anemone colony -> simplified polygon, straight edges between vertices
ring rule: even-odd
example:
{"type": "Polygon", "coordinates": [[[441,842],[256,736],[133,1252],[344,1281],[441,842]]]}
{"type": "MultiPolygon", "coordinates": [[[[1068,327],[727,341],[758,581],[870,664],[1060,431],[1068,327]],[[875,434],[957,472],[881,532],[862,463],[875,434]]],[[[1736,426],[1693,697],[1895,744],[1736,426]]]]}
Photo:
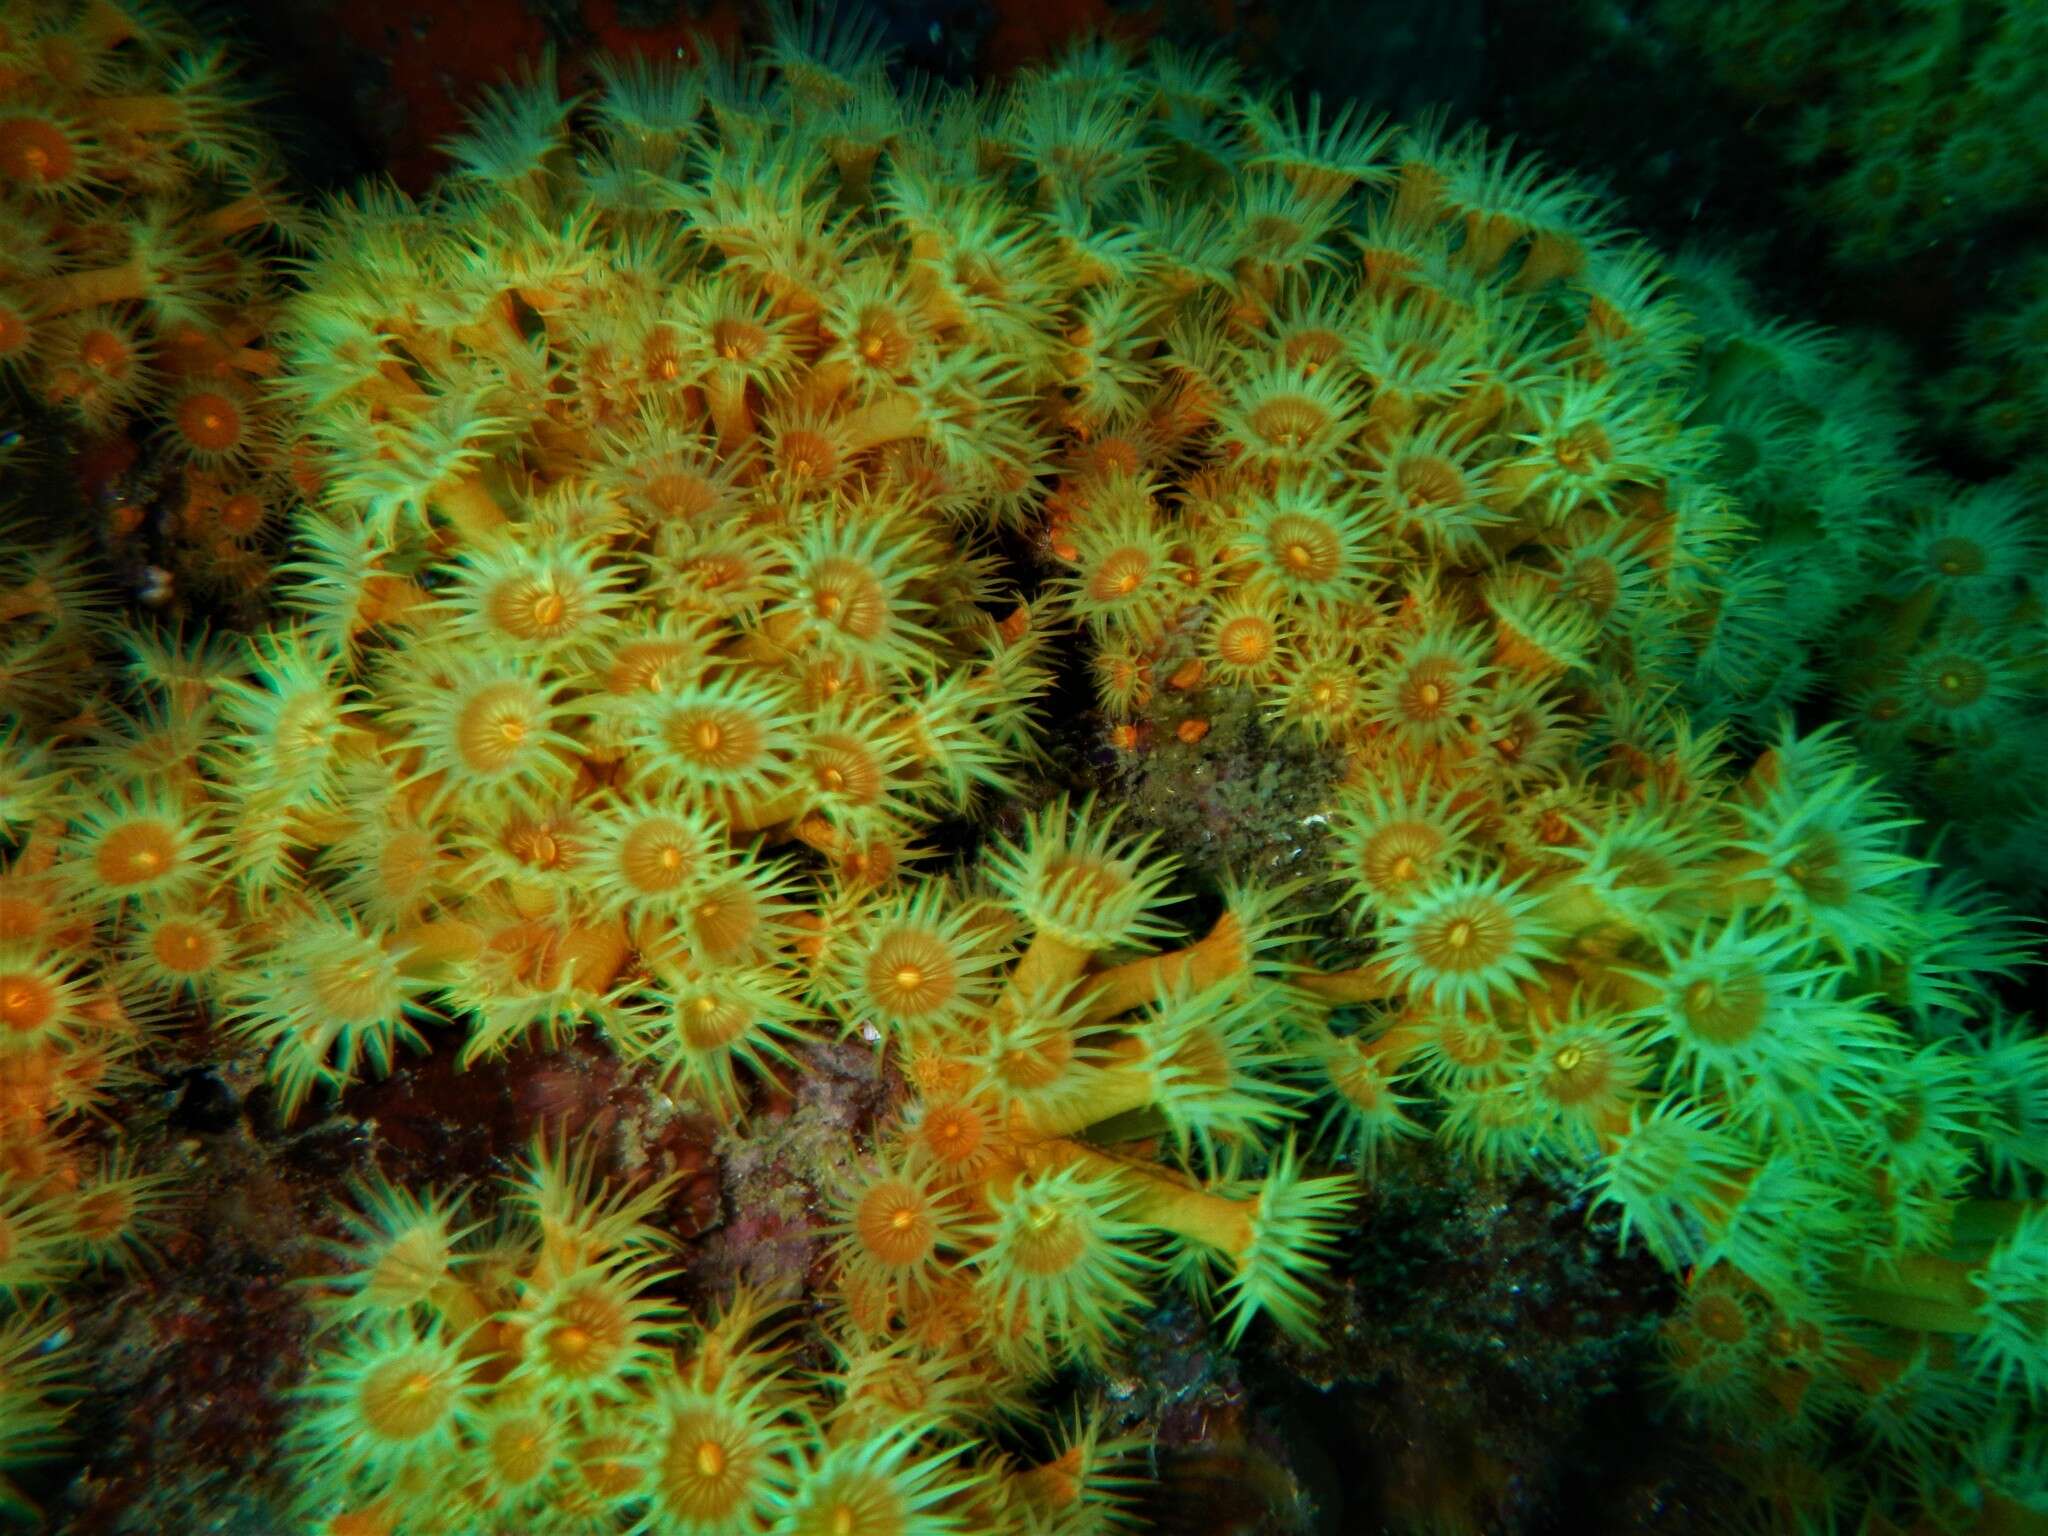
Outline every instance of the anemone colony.
{"type": "Polygon", "coordinates": [[[1740,498],[1760,537],[1727,581],[1731,603],[1750,610],[1773,688],[1735,699],[1694,691],[1686,702],[1696,721],[1791,705],[1825,681],[1868,763],[1946,833],[1948,856],[2038,905],[2048,864],[2048,790],[2034,575],[2044,560],[2039,506],[2048,483],[2048,251],[2044,251],[2043,103],[2048,101],[2048,10],[2024,0],[1858,8],[1856,27],[1830,24],[1851,14],[1836,3],[1756,4],[1661,0],[1643,37],[1667,59],[1688,48],[1737,96],[1759,143],[1777,155],[1768,195],[1849,278],[1863,305],[1905,303],[1953,333],[1945,347],[1764,320],[1736,263],[1694,251],[1673,263],[1678,293],[1703,333],[1695,416],[1718,427],[1717,479],[1740,498]]]}
{"type": "MultiPolygon", "coordinates": [[[[260,245],[264,234],[295,218],[290,203],[277,194],[273,155],[217,44],[203,47],[166,24],[153,8],[92,5],[65,16],[64,8],[19,3],[0,7],[0,167],[5,225],[0,231],[0,369],[73,429],[111,442],[131,428],[165,446],[162,527],[145,530],[141,498],[126,499],[103,532],[115,560],[132,564],[152,536],[169,575],[224,607],[239,610],[261,593],[290,485],[278,471],[274,400],[260,387],[276,360],[261,344],[276,303],[278,273],[260,245]]],[[[31,657],[51,665],[52,655],[23,646],[8,673],[9,685],[35,693],[38,683],[20,670],[31,657]]]]}
{"type": "MultiPolygon", "coordinates": [[[[1260,1318],[1312,1343],[1356,1184],[1431,1134],[1477,1165],[1574,1181],[1684,1284],[1666,1339],[1677,1406],[1727,1448],[1776,1530],[1991,1529],[2036,1494],[2048,1217],[2023,1199],[2048,1167],[2048,1044],[1988,995],[2026,956],[2020,928],[1927,858],[1843,735],[1772,718],[1781,657],[1756,608],[1728,442],[1792,418],[1738,414],[1700,371],[1739,343],[1792,379],[1784,328],[1703,342],[1662,267],[1584,188],[1439,120],[1403,127],[1245,89],[1218,59],[1086,45],[994,94],[896,87],[862,26],[782,17],[763,55],[684,68],[620,62],[574,97],[544,68],[489,99],[424,201],[371,187],[312,221],[281,311],[228,233],[284,217],[204,105],[215,68],[96,3],[40,25],[0,8],[0,166],[14,223],[0,261],[0,336],[15,381],[90,419],[147,406],[192,485],[203,561],[267,584],[271,622],[236,641],[144,632],[100,602],[78,548],[16,553],[0,568],[6,763],[0,767],[2,1128],[0,1458],[45,1454],[62,1434],[59,1291],[81,1266],[138,1262],[176,1214],[170,1182],[84,1129],[172,1016],[208,1018],[226,1048],[259,1053],[287,1118],[428,1049],[473,1062],[587,1035],[732,1122],[818,1038],[866,1038],[902,1071],[901,1103],[823,1197],[830,1304],[801,1330],[750,1289],[694,1316],[675,1303],[664,1184],[620,1185],[546,1128],[501,1192],[353,1184],[313,1300],[318,1341],[281,1451],[308,1531],[1080,1535],[1129,1529],[1143,1446],[1096,1408],[1065,1416],[1033,1459],[1004,1448],[1056,1370],[1104,1365],[1158,1297],[1190,1291],[1233,1343],[1260,1318]],[[1047,696],[1092,687],[1110,749],[1134,756],[1244,710],[1330,768],[1298,880],[1224,879],[1197,934],[1172,919],[1190,873],[1112,804],[1046,794],[1047,696]],[[279,563],[224,507],[298,495],[279,563]],[[1017,797],[1036,803],[962,860],[938,843],[1017,797]],[[116,689],[77,663],[112,649],[128,659],[116,689]]],[[[2003,602],[2024,573],[1974,573],[2003,602]]]]}
{"type": "Polygon", "coordinates": [[[1909,250],[1936,251],[1957,234],[1976,234],[1997,218],[2039,207],[2048,159],[2048,111],[2042,94],[2048,23],[2030,0],[1962,0],[1945,6],[1902,0],[1882,6],[1883,26],[1836,25],[1853,14],[1843,0],[1727,0],[1660,0],[1653,13],[1756,112],[1759,130],[1781,143],[1797,208],[1825,231],[1832,256],[1844,265],[1870,270],[1909,250]]]}

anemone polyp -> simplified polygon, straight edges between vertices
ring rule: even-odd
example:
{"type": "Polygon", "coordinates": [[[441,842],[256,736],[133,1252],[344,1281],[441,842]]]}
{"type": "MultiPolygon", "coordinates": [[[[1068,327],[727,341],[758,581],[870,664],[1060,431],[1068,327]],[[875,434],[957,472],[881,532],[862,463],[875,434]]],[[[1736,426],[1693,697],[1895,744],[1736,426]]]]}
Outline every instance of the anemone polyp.
{"type": "Polygon", "coordinates": [[[668,1380],[657,1387],[639,1420],[646,1430],[631,1436],[633,1483],[649,1500],[649,1521],[660,1520],[659,1529],[675,1528],[724,1536],[761,1530],[760,1514],[767,1499],[788,1483],[785,1455],[792,1438],[772,1400],[764,1400],[761,1382],[746,1384],[730,1374],[697,1373],[692,1380],[668,1380]]]}
{"type": "Polygon", "coordinates": [[[1752,1037],[1764,1023],[1770,1003],[1768,985],[1755,971],[1737,971],[1723,976],[1701,975],[1687,984],[1679,995],[1678,1006],[1690,1034],[1711,1047],[1734,1047],[1752,1037]]]}
{"type": "Polygon", "coordinates": [[[538,576],[509,581],[487,593],[486,607],[494,627],[508,635],[530,640],[552,639],[574,631],[578,595],[573,589],[565,590],[562,582],[538,576]]]}
{"type": "Polygon", "coordinates": [[[767,757],[771,735],[760,714],[743,704],[683,703],[665,711],[657,726],[663,744],[678,765],[702,780],[715,782],[728,776],[745,776],[767,757]]]}
{"type": "Polygon", "coordinates": [[[1535,962],[1548,956],[1553,932],[1535,915],[1536,899],[1498,878],[1458,872],[1402,907],[1389,930],[1387,965],[1418,992],[1453,1010],[1507,992],[1536,977],[1535,962]]]}
{"type": "Polygon", "coordinates": [[[354,1330],[336,1351],[326,1356],[299,1395],[306,1409],[295,1433],[309,1460],[348,1476],[395,1478],[409,1471],[422,1470],[456,1453],[477,1400],[472,1379],[480,1362],[463,1358],[457,1344],[439,1323],[421,1327],[406,1319],[386,1318],[354,1330]]]}
{"type": "Polygon", "coordinates": [[[1141,589],[1152,575],[1155,568],[1151,553],[1141,548],[1133,546],[1109,550],[1096,564],[1087,579],[1087,595],[1097,603],[1110,604],[1130,597],[1141,589]]]}
{"type": "Polygon", "coordinates": [[[709,1051],[731,1046],[746,1036],[754,1025],[751,1013],[732,998],[706,991],[679,998],[674,1013],[677,1031],[688,1046],[697,1051],[709,1051]]]}
{"type": "Polygon", "coordinates": [[[0,295],[0,366],[29,358],[35,347],[38,337],[38,327],[27,309],[0,295]]]}
{"type": "Polygon", "coordinates": [[[859,315],[852,341],[855,349],[863,360],[882,374],[895,374],[907,363],[916,343],[896,310],[876,304],[867,308],[859,315]]]}
{"type": "Polygon", "coordinates": [[[803,574],[810,613],[816,621],[857,640],[871,640],[880,635],[889,618],[888,593],[869,564],[847,557],[828,557],[820,559],[803,574]]]}
{"type": "Polygon", "coordinates": [[[61,983],[40,968],[24,964],[8,965],[0,960],[0,1029],[10,1039],[40,1037],[58,1026],[67,1009],[61,983]]]}
{"type": "Polygon", "coordinates": [[[387,1361],[366,1374],[361,1386],[360,1401],[365,1425],[382,1438],[394,1442],[414,1441],[432,1432],[445,1421],[455,1396],[450,1383],[423,1363],[407,1359],[387,1361]]]}
{"type": "Polygon", "coordinates": [[[704,818],[679,808],[627,806],[601,816],[595,823],[593,861],[596,888],[631,909],[652,904],[673,908],[686,901],[718,869],[717,832],[704,818]]]}
{"type": "Polygon", "coordinates": [[[78,132],[59,119],[38,113],[20,113],[0,118],[0,177],[37,194],[65,193],[75,190],[85,178],[87,158],[78,132]]]}
{"type": "Polygon", "coordinates": [[[195,987],[218,973],[229,953],[231,940],[221,921],[208,913],[171,911],[150,917],[139,940],[140,956],[156,976],[175,986],[195,987]]]}
{"type": "Polygon", "coordinates": [[[911,1178],[886,1176],[870,1184],[859,1196],[852,1219],[852,1228],[863,1253],[890,1272],[910,1272],[931,1257],[936,1248],[939,1232],[930,1191],[911,1178]]]}
{"type": "Polygon", "coordinates": [[[645,1264],[594,1265],[562,1278],[536,1297],[519,1368],[544,1391],[567,1401],[592,1402],[621,1398],[659,1356],[664,1309],[644,1296],[645,1264]]]}
{"type": "Polygon", "coordinates": [[[742,1429],[708,1406],[676,1412],[666,1427],[665,1442],[652,1480],[657,1501],[668,1514],[713,1529],[742,1515],[755,1501],[758,1492],[749,1473],[755,1457],[742,1429]]]}
{"type": "Polygon", "coordinates": [[[168,823],[156,821],[137,821],[110,831],[94,852],[95,872],[110,887],[141,887],[153,884],[176,864],[180,851],[180,842],[175,828],[168,823]]]}
{"type": "Polygon", "coordinates": [[[697,895],[684,914],[689,933],[703,955],[711,959],[732,959],[744,955],[772,929],[763,891],[749,885],[744,878],[726,880],[697,895]]]}
{"type": "Polygon", "coordinates": [[[218,841],[203,821],[160,785],[139,785],[120,789],[104,800],[83,808],[76,817],[71,839],[75,856],[59,865],[59,873],[78,897],[95,901],[152,899],[171,902],[203,877],[218,841]]]}
{"type": "Polygon", "coordinates": [[[987,1148],[993,1130],[986,1115],[978,1105],[965,1102],[927,1103],[915,1127],[916,1144],[942,1168],[956,1170],[973,1169],[987,1148]]]}
{"type": "Polygon", "coordinates": [[[868,992],[885,1016],[908,1021],[942,1011],[956,994],[957,976],[953,949],[940,935],[906,924],[884,935],[871,951],[864,971],[868,992]]]}
{"type": "Polygon", "coordinates": [[[1371,829],[1357,847],[1357,873],[1362,884],[1380,899],[1396,903],[1434,871],[1450,842],[1441,827],[1425,819],[1416,818],[1390,822],[1371,829]]]}
{"type": "Polygon", "coordinates": [[[1336,418],[1320,402],[1304,394],[1276,394],[1259,402],[1247,413],[1247,421],[1253,432],[1273,449],[1288,452],[1301,451],[1333,427],[1336,418]]]}
{"type": "Polygon", "coordinates": [[[195,460],[204,463],[228,462],[245,456],[252,448],[252,422],[249,401],[234,390],[203,385],[185,390],[171,405],[172,442],[195,460]]]}
{"type": "Polygon", "coordinates": [[[1249,670],[1259,668],[1272,659],[1278,646],[1278,636],[1274,624],[1263,615],[1246,613],[1231,616],[1217,626],[1214,635],[1214,648],[1219,658],[1232,667],[1249,670]]]}
{"type": "Polygon", "coordinates": [[[762,325],[745,319],[728,317],[716,320],[712,323],[709,339],[711,349],[717,358],[727,362],[740,363],[749,362],[762,355],[771,344],[771,335],[762,325]]]}
{"type": "Polygon", "coordinates": [[[1345,570],[1348,553],[1342,531],[1328,519],[1299,512],[1281,514],[1268,519],[1261,530],[1266,560],[1282,581],[1310,590],[1334,582],[1345,570]]]}

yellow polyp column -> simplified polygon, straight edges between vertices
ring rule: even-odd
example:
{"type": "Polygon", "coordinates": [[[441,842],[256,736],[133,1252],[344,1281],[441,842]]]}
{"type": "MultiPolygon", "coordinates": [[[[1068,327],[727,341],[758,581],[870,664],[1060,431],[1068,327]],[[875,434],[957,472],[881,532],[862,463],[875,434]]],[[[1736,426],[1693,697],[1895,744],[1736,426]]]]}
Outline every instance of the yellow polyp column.
{"type": "Polygon", "coordinates": [[[1258,1210],[1258,1198],[1231,1199],[1152,1168],[1125,1168],[1135,1196],[1126,1210],[1128,1216],[1235,1258],[1250,1248],[1252,1237],[1251,1219],[1258,1210]]]}
{"type": "Polygon", "coordinates": [[[1136,1063],[1143,1053],[1142,1043],[1127,1037],[1111,1048],[1111,1060],[1089,1075],[1086,1089],[1038,1112],[1024,1112],[1023,1122],[1028,1131],[1045,1138],[1069,1137],[1122,1115],[1146,1108],[1154,1101],[1156,1086],[1151,1072],[1136,1063]]]}
{"type": "Polygon", "coordinates": [[[508,518],[479,475],[470,474],[443,482],[431,492],[428,499],[432,507],[454,525],[465,538],[482,539],[494,534],[507,525],[508,518]]]}
{"type": "Polygon", "coordinates": [[[271,377],[278,373],[284,364],[275,352],[263,348],[238,347],[227,360],[236,371],[256,377],[271,377]]]}
{"type": "Polygon", "coordinates": [[[1088,948],[1071,944],[1049,933],[1039,932],[1033,938],[1011,975],[1003,997],[1003,1004],[1020,1013],[1025,1000],[1035,997],[1062,994],[1081,978],[1094,953],[1088,948]]]}
{"type": "Polygon", "coordinates": [[[1495,467],[1492,472],[1493,489],[1481,500],[1489,509],[1503,514],[1513,512],[1527,499],[1541,473],[1540,467],[1531,461],[1507,462],[1495,467]]]}
{"type": "Polygon", "coordinates": [[[1618,920],[1618,914],[1588,886],[1578,881],[1566,879],[1555,883],[1543,891],[1534,915],[1536,920],[1568,938],[1614,926],[1618,920]]]}
{"type": "Polygon", "coordinates": [[[1983,1296],[1970,1277],[1975,1264],[1927,1255],[1911,1255],[1899,1260],[1887,1270],[1866,1272],[1861,1282],[1842,1286],[1840,1297],[1850,1311],[1862,1318],[1909,1331],[1974,1335],[1985,1328],[1978,1311],[1983,1296]]]}
{"type": "Polygon", "coordinates": [[[1458,254],[1475,275],[1485,276],[1493,272],[1526,229],[1520,222],[1503,213],[1483,214],[1475,211],[1466,213],[1465,221],[1466,241],[1458,254]]]}
{"type": "Polygon", "coordinates": [[[1903,656],[1917,644],[1937,605],[1940,594],[1935,584],[1929,583],[1918,590],[1902,604],[1884,630],[1884,654],[1890,657],[1903,656]]]}
{"type": "Polygon", "coordinates": [[[1402,988],[1382,966],[1366,966],[1340,972],[1326,973],[1297,973],[1289,978],[1292,985],[1334,1005],[1355,1004],[1379,1001],[1400,995],[1402,988]]]}
{"type": "Polygon", "coordinates": [[[139,95],[135,96],[102,98],[92,104],[92,114],[100,121],[113,123],[134,133],[174,133],[183,130],[186,121],[184,107],[175,97],[167,95],[139,95]]]}
{"type": "Polygon", "coordinates": [[[1487,382],[1456,398],[1440,412],[1441,419],[1450,426],[1474,434],[1490,429],[1507,405],[1506,389],[1497,382],[1487,382]]]}
{"type": "Polygon", "coordinates": [[[1416,230],[1427,230],[1435,224],[1442,207],[1442,196],[1446,181],[1444,173],[1425,160],[1417,159],[1403,164],[1398,173],[1395,198],[1391,214],[1393,221],[1416,230]]]}
{"type": "Polygon", "coordinates": [[[821,816],[811,815],[798,819],[790,829],[791,837],[829,858],[836,858],[845,850],[846,838],[821,816]]]}
{"type": "Polygon", "coordinates": [[[1139,959],[1111,968],[1087,980],[1087,1018],[1092,1021],[1109,1019],[1156,1000],[1162,991],[1185,985],[1195,991],[1243,971],[1248,961],[1241,926],[1234,914],[1226,912],[1206,937],[1185,948],[1139,959]]]}
{"type": "Polygon", "coordinates": [[[557,910],[561,900],[552,887],[539,881],[514,879],[507,882],[507,889],[514,912],[522,918],[536,919],[548,916],[557,910]]]}
{"type": "Polygon", "coordinates": [[[430,601],[429,595],[416,581],[406,576],[379,573],[370,575],[364,582],[362,602],[358,606],[359,624],[351,631],[356,634],[373,627],[402,623],[414,609],[430,601]]]}
{"type": "Polygon", "coordinates": [[[134,16],[108,0],[92,0],[77,25],[79,35],[96,46],[110,50],[139,36],[141,31],[134,16]]]}
{"type": "Polygon", "coordinates": [[[718,655],[741,660],[774,663],[789,660],[795,644],[801,637],[806,615],[792,611],[783,611],[769,615],[757,626],[718,648],[718,655]]]}
{"type": "Polygon", "coordinates": [[[793,788],[763,800],[733,805],[726,819],[735,831],[757,831],[790,823],[804,812],[809,792],[801,788],[793,788]]]}
{"type": "Polygon", "coordinates": [[[839,201],[851,205],[864,204],[870,200],[873,169],[879,159],[880,147],[859,146],[830,150],[840,178],[839,201]]]}
{"type": "Polygon", "coordinates": [[[21,286],[38,318],[51,318],[86,308],[143,299],[148,293],[148,277],[139,261],[132,259],[120,265],[77,272],[30,282],[21,286]]]}
{"type": "Polygon", "coordinates": [[[467,1284],[451,1276],[432,1286],[428,1302],[450,1327],[450,1333],[459,1336],[468,1335],[465,1358],[474,1358],[474,1353],[489,1353],[493,1344],[481,1326],[501,1309],[486,1304],[467,1284]]]}
{"type": "Polygon", "coordinates": [[[1767,873],[1767,862],[1762,855],[1746,852],[1726,856],[1718,860],[1704,885],[1707,911],[1725,913],[1740,907],[1759,905],[1768,898],[1774,888],[1773,878],[1767,873]]]}
{"type": "Polygon", "coordinates": [[[303,805],[294,810],[294,827],[298,838],[305,846],[316,849],[329,848],[349,834],[356,825],[355,819],[347,810],[303,805]]]}
{"type": "Polygon", "coordinates": [[[1577,276],[1585,267],[1585,248],[1579,241],[1562,232],[1540,229],[1534,235],[1516,277],[1507,285],[1507,291],[1518,293],[1532,292],[1554,281],[1577,276]]]}
{"type": "Polygon", "coordinates": [[[570,924],[563,931],[559,958],[577,990],[598,993],[606,991],[617,978],[630,954],[630,944],[623,921],[614,917],[603,921],[570,924]]]}
{"type": "Polygon", "coordinates": [[[918,304],[921,317],[933,332],[944,332],[963,325],[967,318],[965,310],[949,295],[934,287],[926,293],[918,304]]]}
{"type": "Polygon", "coordinates": [[[261,193],[251,193],[235,199],[214,209],[199,219],[200,226],[215,237],[226,237],[269,222],[272,216],[268,200],[261,193]]]}
{"type": "Polygon", "coordinates": [[[1660,992],[1656,985],[1641,973],[1621,971],[1610,966],[1603,965],[1598,967],[1574,968],[1581,981],[1589,985],[1597,985],[1602,1000],[1614,1006],[1631,1009],[1647,1008],[1659,998],[1660,992]]]}
{"type": "Polygon", "coordinates": [[[883,398],[850,413],[838,423],[838,430],[843,436],[849,452],[857,453],[885,443],[917,435],[922,428],[922,416],[916,401],[907,395],[897,395],[883,398]]]}
{"type": "Polygon", "coordinates": [[[477,924],[455,919],[435,919],[402,927],[393,937],[392,947],[401,953],[400,970],[409,975],[425,975],[442,966],[464,962],[480,954],[485,941],[485,930],[477,924]]]}
{"type": "Polygon", "coordinates": [[[705,399],[717,434],[721,454],[731,454],[752,437],[754,430],[752,412],[747,400],[745,382],[733,382],[714,371],[703,383],[705,399]]]}
{"type": "Polygon", "coordinates": [[[573,472],[574,467],[598,457],[598,451],[590,434],[583,429],[566,425],[550,416],[542,415],[532,422],[532,438],[548,473],[552,475],[566,475],[573,472]]]}
{"type": "Polygon", "coordinates": [[[1981,1536],[2048,1536],[2048,1512],[2030,1509],[1996,1493],[1985,1496],[1982,1512],[1974,1529],[1981,1536]]]}
{"type": "Polygon", "coordinates": [[[821,410],[829,407],[839,400],[852,385],[854,377],[852,365],[843,359],[818,364],[796,387],[792,393],[803,403],[821,410]]]}
{"type": "Polygon", "coordinates": [[[1967,1251],[1982,1251],[2009,1237],[2024,1217],[2038,1206],[2038,1202],[1986,1198],[1965,1200],[1959,1203],[1948,1234],[1950,1256],[1967,1251]]]}

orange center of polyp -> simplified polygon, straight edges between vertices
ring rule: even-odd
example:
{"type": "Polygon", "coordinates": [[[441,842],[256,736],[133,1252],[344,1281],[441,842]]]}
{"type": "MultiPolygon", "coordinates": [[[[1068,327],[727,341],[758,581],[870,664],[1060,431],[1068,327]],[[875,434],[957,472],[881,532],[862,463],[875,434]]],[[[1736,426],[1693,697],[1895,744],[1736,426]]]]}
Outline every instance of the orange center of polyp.
{"type": "Polygon", "coordinates": [[[98,872],[109,884],[124,886],[148,882],[169,867],[173,851],[167,829],[154,822],[140,822],[118,828],[109,834],[99,850],[94,863],[98,872]]]}
{"type": "Polygon", "coordinates": [[[0,987],[0,1022],[17,1031],[25,1033],[40,1027],[49,1017],[52,1010],[45,992],[30,979],[16,977],[0,987]]]}
{"type": "Polygon", "coordinates": [[[0,172],[21,181],[45,184],[62,180],[70,174],[74,161],[70,146],[51,124],[24,117],[0,121],[0,172]]]}
{"type": "Polygon", "coordinates": [[[88,334],[80,344],[78,354],[81,361],[94,370],[103,373],[111,373],[121,368],[128,360],[128,350],[114,333],[104,330],[97,330],[88,334]]]}

